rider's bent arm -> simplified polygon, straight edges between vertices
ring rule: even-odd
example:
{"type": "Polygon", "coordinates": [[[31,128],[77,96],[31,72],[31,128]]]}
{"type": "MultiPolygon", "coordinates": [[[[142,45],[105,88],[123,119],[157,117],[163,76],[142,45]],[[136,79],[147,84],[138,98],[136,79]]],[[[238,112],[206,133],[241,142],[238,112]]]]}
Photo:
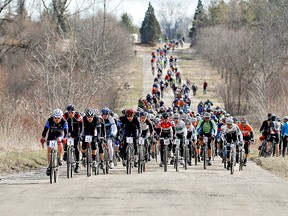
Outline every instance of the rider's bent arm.
{"type": "Polygon", "coordinates": [[[50,127],[50,124],[48,120],[47,120],[44,127],[42,134],[42,137],[45,138],[48,131],[50,127]]]}
{"type": "Polygon", "coordinates": [[[111,133],[113,136],[114,138],[116,136],[118,131],[117,128],[116,124],[114,119],[113,119],[110,115],[109,120],[111,124],[111,133]]]}

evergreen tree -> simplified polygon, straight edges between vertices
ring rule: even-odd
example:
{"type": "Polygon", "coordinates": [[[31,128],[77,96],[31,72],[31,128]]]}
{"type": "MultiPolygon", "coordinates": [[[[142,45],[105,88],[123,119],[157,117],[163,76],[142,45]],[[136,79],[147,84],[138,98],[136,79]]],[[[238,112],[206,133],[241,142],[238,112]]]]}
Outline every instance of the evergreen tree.
{"type": "Polygon", "coordinates": [[[161,31],[159,23],[156,18],[154,13],[154,9],[149,1],[149,5],[147,11],[146,11],[144,20],[140,29],[141,38],[141,42],[143,43],[156,42],[161,34],[161,31]]]}
{"type": "Polygon", "coordinates": [[[207,26],[208,21],[207,16],[205,13],[205,11],[201,0],[198,0],[198,4],[196,9],[192,24],[192,26],[189,33],[189,38],[191,38],[191,45],[195,45],[196,43],[197,33],[197,29],[207,26]]]}
{"type": "Polygon", "coordinates": [[[133,20],[131,16],[126,13],[123,13],[121,17],[122,21],[121,21],[124,26],[125,26],[130,33],[136,33],[137,31],[137,27],[133,25],[133,20]]]}

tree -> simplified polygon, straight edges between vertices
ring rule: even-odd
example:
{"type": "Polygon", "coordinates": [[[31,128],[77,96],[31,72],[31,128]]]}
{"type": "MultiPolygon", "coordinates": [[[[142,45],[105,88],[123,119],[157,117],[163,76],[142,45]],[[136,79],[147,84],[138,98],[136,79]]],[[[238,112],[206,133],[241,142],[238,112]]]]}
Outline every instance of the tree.
{"type": "Polygon", "coordinates": [[[192,24],[192,26],[189,33],[189,38],[191,38],[191,45],[195,45],[196,44],[197,36],[197,30],[201,28],[206,26],[208,21],[207,16],[206,14],[201,0],[198,0],[198,4],[196,9],[192,24]]]}
{"type": "Polygon", "coordinates": [[[159,24],[156,18],[154,13],[154,9],[149,1],[149,5],[147,10],[145,14],[144,20],[140,29],[141,38],[141,42],[144,43],[156,42],[158,39],[161,33],[160,25],[159,24]]]}
{"type": "Polygon", "coordinates": [[[123,15],[122,13],[121,20],[122,24],[125,26],[130,33],[136,33],[137,31],[137,27],[133,24],[133,20],[131,16],[126,13],[124,13],[123,15]]]}

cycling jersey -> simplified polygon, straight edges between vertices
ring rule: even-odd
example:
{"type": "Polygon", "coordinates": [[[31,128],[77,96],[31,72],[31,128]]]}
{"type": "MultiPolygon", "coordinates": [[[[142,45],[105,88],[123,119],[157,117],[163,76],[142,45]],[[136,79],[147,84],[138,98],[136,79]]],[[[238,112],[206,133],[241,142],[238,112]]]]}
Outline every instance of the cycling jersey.
{"type": "Polygon", "coordinates": [[[142,137],[147,137],[147,135],[152,135],[153,133],[153,126],[150,120],[146,119],[147,120],[143,123],[142,124],[140,120],[140,125],[142,133],[142,137]]]}
{"type": "Polygon", "coordinates": [[[116,136],[117,132],[117,128],[114,118],[111,116],[109,116],[108,119],[104,119],[104,123],[106,130],[107,135],[109,138],[114,137],[116,136]]]}
{"type": "Polygon", "coordinates": [[[55,123],[52,116],[46,121],[43,132],[42,133],[42,137],[46,137],[47,132],[49,131],[48,135],[47,140],[53,140],[59,138],[67,137],[68,133],[68,125],[67,121],[63,118],[61,119],[59,123],[55,123]]]}
{"type": "Polygon", "coordinates": [[[238,126],[242,133],[243,137],[251,137],[252,134],[253,136],[253,131],[252,127],[248,124],[247,123],[244,127],[242,124],[238,124],[238,126]]]}
{"type": "Polygon", "coordinates": [[[175,125],[175,131],[176,135],[183,135],[185,138],[187,135],[187,129],[185,124],[184,121],[181,120],[176,124],[174,121],[175,125]]]}
{"type": "Polygon", "coordinates": [[[81,114],[76,112],[74,115],[75,116],[73,118],[70,118],[67,111],[65,114],[64,112],[63,118],[67,121],[68,125],[68,131],[70,136],[74,138],[76,138],[78,137],[80,132],[80,128],[82,128],[83,118],[81,114]]]}
{"type": "Polygon", "coordinates": [[[198,124],[196,130],[197,134],[205,133],[206,134],[211,134],[216,135],[217,133],[217,127],[216,123],[212,120],[209,120],[209,122],[206,122],[206,121],[202,119],[198,124]]]}
{"type": "Polygon", "coordinates": [[[141,130],[140,123],[137,117],[135,115],[132,120],[133,121],[129,121],[126,116],[122,116],[121,115],[120,120],[122,124],[121,126],[124,132],[124,136],[129,137],[139,137],[137,136],[141,135],[141,130]]]}
{"type": "Polygon", "coordinates": [[[242,142],[243,140],[243,136],[241,131],[237,125],[235,124],[233,124],[231,128],[228,128],[227,125],[224,125],[221,130],[221,135],[222,139],[228,141],[226,142],[231,143],[232,141],[236,142],[234,141],[238,140],[242,142]]]}
{"type": "Polygon", "coordinates": [[[161,133],[169,134],[167,133],[171,134],[172,130],[174,131],[174,124],[172,122],[168,121],[167,122],[161,121],[160,124],[161,129],[161,133]]]}

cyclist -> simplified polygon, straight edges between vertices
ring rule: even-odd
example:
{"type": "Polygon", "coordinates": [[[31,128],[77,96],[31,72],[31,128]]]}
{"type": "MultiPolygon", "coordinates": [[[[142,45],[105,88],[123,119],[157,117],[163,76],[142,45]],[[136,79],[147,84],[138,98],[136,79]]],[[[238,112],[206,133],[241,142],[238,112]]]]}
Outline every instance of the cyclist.
{"type": "MultiPolygon", "coordinates": [[[[181,157],[180,163],[183,164],[183,142],[184,140],[187,136],[187,129],[185,124],[183,120],[180,119],[180,115],[179,113],[175,113],[172,118],[174,122],[175,132],[174,139],[180,139],[180,159],[181,157]]],[[[175,151],[176,147],[177,146],[173,145],[173,154],[175,154],[175,151]]],[[[174,162],[174,157],[172,157],[171,164],[172,166],[174,162]]]]}
{"type": "Polygon", "coordinates": [[[272,143],[275,138],[276,137],[272,135],[275,134],[275,127],[274,123],[271,118],[274,116],[272,113],[268,113],[267,118],[268,116],[268,119],[263,121],[263,122],[260,128],[260,132],[262,133],[263,138],[267,140],[267,144],[266,153],[269,153],[272,143]]]}
{"type": "MultiPolygon", "coordinates": [[[[169,138],[171,139],[175,133],[174,123],[169,120],[169,114],[170,113],[166,112],[162,114],[162,118],[159,126],[161,131],[160,132],[160,138],[169,138]]],[[[163,157],[164,151],[164,141],[162,140],[160,140],[161,152],[160,150],[161,161],[159,165],[161,168],[163,165],[163,161],[164,161],[163,157]]],[[[169,150],[169,154],[172,158],[171,146],[172,148],[171,141],[169,147],[168,145],[169,150]]]]}
{"type": "Polygon", "coordinates": [[[62,164],[63,152],[63,148],[62,143],[66,145],[66,139],[68,135],[68,125],[67,121],[63,118],[63,114],[62,110],[57,108],[53,112],[52,117],[48,118],[45,124],[44,129],[42,133],[42,137],[40,140],[42,147],[44,147],[45,139],[48,131],[47,142],[47,156],[48,166],[46,172],[47,175],[50,175],[50,153],[51,149],[49,146],[49,141],[52,140],[57,140],[58,144],[58,163],[60,167],[62,164]]]}
{"type": "Polygon", "coordinates": [[[149,161],[150,161],[150,156],[151,144],[153,140],[154,133],[154,129],[152,124],[150,120],[147,117],[147,113],[143,111],[139,114],[140,123],[142,134],[141,132],[141,137],[145,139],[148,138],[150,139],[150,144],[147,143],[147,141],[145,141],[145,145],[148,153],[148,155],[145,155],[145,159],[149,161]]]}
{"type": "MultiPolygon", "coordinates": [[[[233,123],[233,119],[231,118],[227,118],[226,121],[226,125],[223,126],[221,130],[221,136],[222,140],[226,141],[226,142],[231,144],[232,142],[236,143],[236,152],[238,149],[238,144],[242,145],[243,143],[243,136],[241,131],[237,125],[233,123]]],[[[231,147],[229,146],[227,146],[227,153],[226,157],[227,163],[228,164],[227,169],[229,169],[230,163],[230,158],[229,160],[230,155],[230,151],[231,147]]],[[[239,154],[236,154],[236,163],[237,161],[237,155],[239,154]]]]}
{"type": "Polygon", "coordinates": [[[208,137],[208,144],[207,142],[208,148],[208,157],[209,159],[208,164],[209,166],[212,165],[211,162],[211,154],[212,156],[211,147],[211,143],[216,135],[217,131],[217,126],[213,120],[211,118],[211,114],[207,112],[204,113],[204,118],[200,120],[200,121],[197,126],[196,131],[197,133],[200,146],[203,146],[204,144],[203,140],[204,136],[208,137]]]}
{"type": "Polygon", "coordinates": [[[283,157],[285,157],[287,145],[288,139],[288,116],[284,116],[283,119],[283,124],[281,130],[281,136],[283,139],[282,154],[283,157]]]}
{"type": "MultiPolygon", "coordinates": [[[[79,140],[80,128],[82,128],[83,118],[81,114],[75,111],[75,107],[73,104],[69,104],[66,108],[67,109],[67,113],[66,111],[63,116],[66,120],[68,124],[68,127],[69,137],[74,138],[74,147],[75,151],[76,165],[74,171],[76,173],[78,173],[79,169],[79,165],[80,155],[79,148],[78,143],[79,145],[79,140]]],[[[64,161],[66,161],[67,153],[67,145],[65,145],[64,148],[64,153],[63,157],[64,161]]]]}
{"type": "Polygon", "coordinates": [[[90,134],[93,138],[91,143],[92,153],[93,166],[96,167],[97,142],[98,144],[99,151],[101,163],[100,165],[103,170],[103,159],[104,161],[103,149],[100,141],[100,137],[106,137],[104,124],[103,123],[101,118],[97,117],[97,111],[93,109],[89,108],[85,111],[85,115],[83,118],[83,126],[81,130],[80,131],[82,141],[83,139],[82,146],[82,151],[81,149],[82,155],[82,162],[85,167],[86,161],[87,142],[85,142],[85,136],[90,134]]]}
{"type": "Polygon", "coordinates": [[[189,139],[190,143],[189,148],[189,152],[190,156],[188,161],[188,165],[190,166],[192,165],[191,161],[192,153],[192,146],[194,146],[194,150],[196,154],[197,149],[196,146],[197,138],[195,128],[191,123],[191,118],[187,117],[189,118],[184,119],[185,125],[186,125],[187,133],[187,139],[189,139]]]}
{"type": "Polygon", "coordinates": [[[242,165],[246,166],[247,160],[247,159],[249,155],[250,149],[249,151],[250,144],[254,142],[254,134],[253,129],[250,124],[249,125],[246,118],[243,118],[242,117],[240,125],[239,123],[238,126],[242,133],[244,142],[245,142],[244,145],[245,155],[244,164],[242,165]]]}
{"type": "Polygon", "coordinates": [[[102,108],[101,112],[102,114],[102,118],[103,118],[106,131],[106,138],[108,147],[109,157],[109,166],[112,170],[114,168],[113,157],[115,153],[113,143],[114,145],[116,134],[117,136],[117,126],[114,118],[110,115],[109,115],[111,111],[110,110],[109,108],[105,107],[106,108],[102,108]]]}
{"type": "Polygon", "coordinates": [[[133,137],[134,149],[134,159],[135,157],[134,165],[136,168],[138,159],[137,150],[137,140],[141,134],[141,130],[140,123],[138,119],[135,114],[135,111],[131,108],[125,110],[125,116],[122,116],[119,118],[122,124],[121,125],[121,129],[122,127],[124,137],[123,150],[123,166],[126,166],[126,149],[128,145],[126,141],[126,137],[133,137]]]}

